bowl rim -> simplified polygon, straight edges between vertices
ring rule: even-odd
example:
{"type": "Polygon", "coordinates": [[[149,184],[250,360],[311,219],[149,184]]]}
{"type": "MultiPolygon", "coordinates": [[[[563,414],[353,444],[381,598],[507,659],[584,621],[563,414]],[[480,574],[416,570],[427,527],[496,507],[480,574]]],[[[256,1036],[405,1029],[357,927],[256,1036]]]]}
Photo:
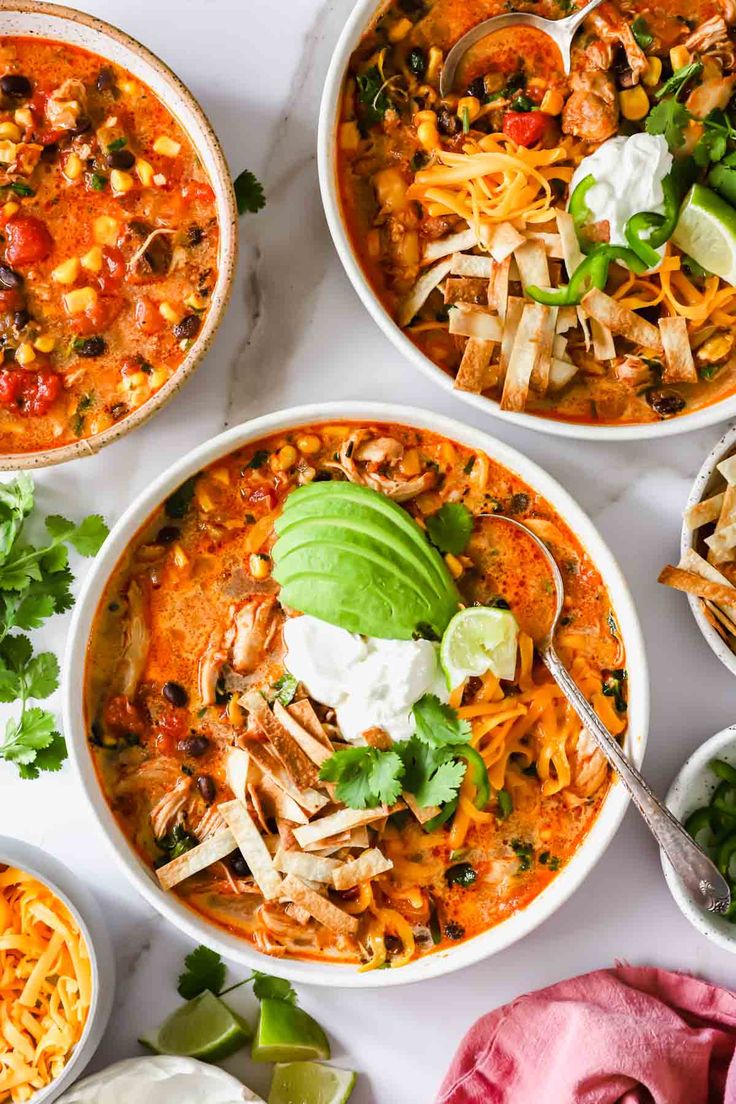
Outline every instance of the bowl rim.
{"type": "MultiPolygon", "coordinates": [[[[733,424],[717,441],[704,460],[694,481],[685,506],[685,511],[701,501],[718,463],[736,449],[736,424],[733,424]]],[[[691,595],[687,595],[687,600],[697,625],[710,648],[725,667],[736,677],[736,655],[725,643],[710,623],[704,614],[700,599],[691,595]]],[[[691,530],[687,527],[683,514],[683,521],[681,529],[680,552],[681,556],[697,545],[696,535],[699,530],[691,530]]]]}
{"type": "Polygon", "coordinates": [[[386,0],[357,0],[334,48],[325,80],[319,113],[317,148],[318,177],[325,215],[335,248],[353,288],[380,329],[399,352],[426,376],[460,401],[503,421],[542,433],[581,440],[604,441],[626,441],[670,437],[716,424],[736,415],[736,393],[718,402],[671,420],[631,425],[596,425],[562,421],[523,412],[503,411],[497,400],[455,388],[453,379],[421,352],[392,319],[375,293],[354,252],[342,213],[336,167],[336,147],[335,134],[343,82],[351,54],[377,14],[387,6],[386,0]]]}
{"type": "MultiPolygon", "coordinates": [[[[250,968],[262,968],[270,959],[239,939],[203,920],[174,895],[166,895],[154,884],[149,870],[135,854],[115,821],[100,787],[87,744],[83,707],[83,678],[89,634],[98,603],[108,579],[130,539],[166,496],[196,471],[249,442],[283,430],[316,423],[366,421],[391,422],[427,429],[484,452],[528,483],[559,511],[603,575],[626,643],[630,693],[628,746],[634,763],[641,764],[648,734],[649,690],[644,643],[634,603],[621,570],[592,522],[562,486],[542,469],[514,449],[478,429],[430,411],[394,404],[343,401],[296,407],[268,414],[234,427],[193,449],[158,477],[139,495],[118,520],[85,580],[73,614],[67,640],[62,691],[65,730],[71,757],[87,800],[110,848],[138,890],[149,903],[187,934],[250,968]]],[[[616,779],[583,843],[560,875],[524,909],[516,912],[503,923],[467,941],[396,970],[359,973],[355,967],[279,958],[279,972],[293,981],[337,987],[367,988],[406,984],[452,972],[506,948],[545,920],[579,885],[612,840],[628,804],[628,794],[616,779]]]]}
{"type": "Polygon", "coordinates": [[[3,0],[2,14],[27,14],[45,16],[81,25],[113,41],[143,61],[169,88],[173,88],[186,102],[202,133],[203,141],[198,141],[177,117],[197,153],[206,147],[216,169],[208,175],[215,195],[219,228],[218,257],[218,276],[204,324],[192,347],[171,377],[154,395],[121,421],[91,437],[72,442],[54,449],[46,448],[20,453],[0,453],[0,471],[27,469],[52,466],[95,454],[105,447],[142,425],[169,402],[190,378],[207,353],[223,318],[232,292],[237,267],[239,219],[233,185],[224,152],[214,129],[198,100],[172,69],[150,49],[125,31],[102,19],[72,7],[43,0],[3,0]]]}
{"type": "Polygon", "coordinates": [[[77,922],[88,949],[92,975],[92,998],[83,1033],[58,1077],[34,1094],[28,1104],[51,1104],[71,1083],[79,1077],[98,1047],[110,1017],[113,1005],[115,968],[112,947],[100,908],[88,889],[65,864],[33,844],[8,836],[0,835],[0,862],[20,869],[34,876],[64,903],[77,922]]]}
{"type": "MultiPolygon", "coordinates": [[[[699,745],[687,758],[677,773],[666,794],[665,803],[672,813],[680,820],[692,810],[688,808],[688,794],[694,790],[693,780],[701,775],[709,760],[731,746],[736,760],[736,723],[722,729],[699,745]]],[[[661,848],[660,859],[667,886],[675,902],[685,918],[704,936],[725,950],[736,953],[736,927],[731,926],[732,935],[721,928],[724,921],[697,907],[688,896],[661,848]]]]}

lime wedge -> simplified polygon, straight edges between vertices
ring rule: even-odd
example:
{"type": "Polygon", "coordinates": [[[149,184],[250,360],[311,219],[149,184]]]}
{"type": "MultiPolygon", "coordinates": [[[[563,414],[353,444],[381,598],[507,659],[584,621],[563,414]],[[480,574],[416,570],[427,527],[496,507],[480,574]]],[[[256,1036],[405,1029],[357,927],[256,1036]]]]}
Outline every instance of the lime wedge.
{"type": "Polygon", "coordinates": [[[450,622],[443,635],[440,651],[440,662],[451,690],[460,685],[466,677],[482,675],[490,671],[499,678],[513,680],[515,674],[518,632],[518,625],[512,611],[490,607],[471,607],[457,613],[450,622]]]}
{"type": "Polygon", "coordinates": [[[695,183],[685,198],[672,239],[675,245],[689,255],[706,270],[721,277],[732,286],[736,286],[736,209],[709,188],[695,183]]]}
{"type": "Polygon", "coordinates": [[[243,1047],[252,1034],[249,1025],[210,991],[206,991],[179,1008],[155,1031],[138,1040],[155,1053],[191,1057],[213,1062],[223,1059],[243,1047]]]}
{"type": "Polygon", "coordinates": [[[260,1016],[256,1035],[252,1045],[251,1058],[257,1062],[302,1062],[313,1058],[330,1059],[329,1041],[319,1024],[303,1010],[282,1000],[267,998],[260,1001],[260,1016]]]}
{"type": "Polygon", "coordinates": [[[276,1066],[267,1104],[345,1104],[351,1095],[356,1079],[356,1073],[312,1062],[296,1062],[276,1066]]]}

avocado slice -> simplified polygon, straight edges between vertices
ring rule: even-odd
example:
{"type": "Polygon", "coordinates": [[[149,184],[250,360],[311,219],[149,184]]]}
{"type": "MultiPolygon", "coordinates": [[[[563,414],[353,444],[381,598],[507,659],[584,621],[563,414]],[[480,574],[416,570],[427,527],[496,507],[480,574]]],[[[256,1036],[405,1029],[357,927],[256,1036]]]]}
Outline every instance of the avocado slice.
{"type": "Polygon", "coordinates": [[[356,633],[387,639],[411,639],[418,635],[440,637],[459,605],[459,595],[444,561],[409,514],[382,494],[363,486],[339,482],[309,484],[291,493],[276,524],[277,540],[273,548],[274,576],[281,586],[281,600],[285,605],[356,633]]]}

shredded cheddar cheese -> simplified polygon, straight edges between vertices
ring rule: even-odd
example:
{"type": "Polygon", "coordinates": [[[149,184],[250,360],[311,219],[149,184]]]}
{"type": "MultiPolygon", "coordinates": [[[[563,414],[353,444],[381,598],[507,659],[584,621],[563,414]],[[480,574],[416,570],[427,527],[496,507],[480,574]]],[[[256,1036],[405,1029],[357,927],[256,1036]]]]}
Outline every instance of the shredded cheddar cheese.
{"type": "Polygon", "coordinates": [[[30,1100],[35,1093],[58,1077],[83,1033],[91,1002],[91,969],[87,948],[76,922],[62,902],[43,884],[28,873],[10,867],[0,870],[0,1104],[17,1104],[30,1100]]]}

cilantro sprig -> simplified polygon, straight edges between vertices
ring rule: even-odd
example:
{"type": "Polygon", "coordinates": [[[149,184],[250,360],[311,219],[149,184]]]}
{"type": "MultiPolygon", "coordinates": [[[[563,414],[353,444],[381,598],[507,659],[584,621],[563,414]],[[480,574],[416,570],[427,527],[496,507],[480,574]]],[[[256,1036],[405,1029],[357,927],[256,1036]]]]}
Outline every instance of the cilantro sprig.
{"type": "Polygon", "coordinates": [[[266,200],[263,186],[253,173],[246,169],[241,172],[234,181],[234,188],[238,212],[241,215],[248,213],[257,213],[265,206],[266,200]]]}
{"type": "Polygon", "coordinates": [[[437,512],[426,519],[427,533],[432,543],[442,552],[446,552],[457,555],[463,552],[467,546],[473,531],[473,516],[466,506],[460,503],[445,503],[437,512]]]}
{"type": "Polygon", "coordinates": [[[185,969],[178,978],[177,989],[180,996],[186,1000],[191,1000],[207,990],[220,997],[246,984],[252,983],[254,994],[258,1000],[271,999],[279,1000],[292,1005],[298,1004],[296,992],[288,981],[256,970],[247,978],[227,988],[224,988],[227,976],[227,968],[220,954],[203,945],[199,945],[185,957],[185,969]]]}
{"type": "Polygon", "coordinates": [[[73,603],[71,588],[73,576],[69,567],[69,546],[85,557],[96,554],[108,533],[107,527],[99,515],[91,515],[78,524],[58,515],[46,517],[46,538],[35,545],[26,535],[26,522],[34,510],[35,498],[33,480],[22,472],[14,480],[0,485],[0,703],[20,702],[20,715],[7,721],[4,734],[0,739],[0,760],[15,764],[21,777],[28,779],[37,778],[40,771],[58,771],[67,755],[64,737],[58,732],[53,714],[37,706],[28,706],[30,700],[45,700],[57,689],[59,680],[59,662],[50,651],[34,655],[31,641],[23,632],[39,628],[51,615],[68,610],[73,603]]]}
{"type": "Polygon", "coordinates": [[[670,150],[677,150],[685,143],[684,131],[690,119],[690,113],[674,96],[662,100],[651,109],[645,121],[645,128],[648,134],[664,136],[670,150]]]}

